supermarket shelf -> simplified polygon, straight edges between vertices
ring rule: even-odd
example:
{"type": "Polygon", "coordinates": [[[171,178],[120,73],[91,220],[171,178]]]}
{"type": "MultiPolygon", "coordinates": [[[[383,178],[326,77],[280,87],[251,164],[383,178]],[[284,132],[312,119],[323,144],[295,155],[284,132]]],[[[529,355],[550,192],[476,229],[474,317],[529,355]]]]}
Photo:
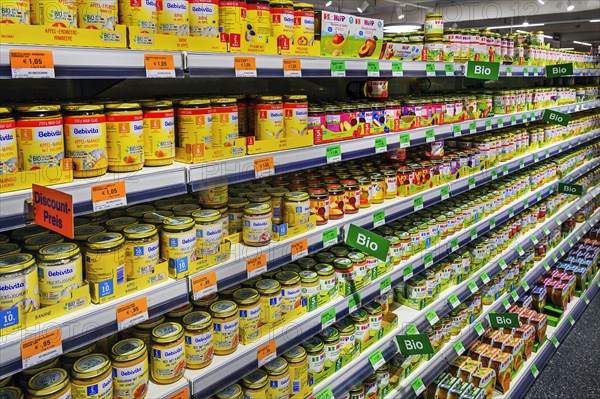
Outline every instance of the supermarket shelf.
{"type": "Polygon", "coordinates": [[[116,307],[141,297],[147,297],[149,318],[157,317],[171,310],[189,303],[189,297],[187,293],[187,282],[183,279],[168,279],[166,283],[155,286],[100,305],[92,304],[88,307],[45,323],[4,336],[0,341],[0,379],[22,370],[21,347],[21,341],[54,329],[60,326],[61,332],[63,352],[68,352],[96,341],[101,338],[118,332],[116,314],[116,307]]]}
{"type": "MultiPolygon", "coordinates": [[[[191,394],[198,399],[208,396],[220,387],[226,386],[257,368],[257,349],[271,340],[276,342],[277,353],[281,354],[310,337],[318,333],[321,329],[321,312],[310,312],[297,319],[291,324],[279,329],[255,342],[249,345],[240,345],[234,356],[216,357],[210,367],[202,370],[186,370],[186,377],[191,383],[191,394]]],[[[402,267],[396,267],[392,272],[375,280],[368,286],[359,291],[362,305],[369,303],[380,295],[379,282],[386,277],[390,277],[393,287],[403,280],[402,267]]],[[[336,318],[341,319],[349,314],[348,298],[339,298],[329,303],[326,308],[336,308],[336,318]]],[[[447,256],[450,250],[452,236],[428,252],[434,254],[434,263],[447,256]]],[[[552,188],[556,187],[557,183],[553,182],[531,193],[528,198],[531,205],[539,201],[536,194],[541,192],[541,198],[548,196],[552,188]]],[[[415,275],[424,269],[423,258],[428,253],[424,253],[413,257],[403,265],[412,264],[415,275]]],[[[598,165],[600,160],[585,164],[567,176],[567,181],[574,179],[598,165]]],[[[459,246],[463,246],[471,241],[470,231],[466,231],[459,235],[459,246]]],[[[504,209],[494,215],[499,225],[508,218],[508,209],[504,209]]],[[[483,234],[489,230],[489,223],[482,222],[478,224],[478,235],[483,234]]],[[[513,206],[515,215],[523,210],[523,203],[513,206]]],[[[245,264],[227,267],[245,271],[245,264]]]]}
{"type": "MultiPolygon", "coordinates": [[[[429,361],[424,363],[406,378],[396,390],[392,391],[392,395],[404,398],[414,398],[415,394],[410,384],[420,377],[426,387],[458,356],[452,345],[460,340],[466,350],[479,337],[474,329],[475,325],[481,322],[485,328],[489,327],[487,316],[490,312],[505,312],[502,302],[506,299],[511,304],[515,302],[510,294],[506,293],[497,299],[492,305],[483,307],[482,314],[456,337],[444,346],[442,350],[429,361]]],[[[591,227],[588,223],[582,223],[557,246],[553,249],[529,271],[523,279],[531,288],[545,270],[542,264],[546,263],[550,266],[554,264],[553,255],[559,255],[560,249],[567,251],[571,246],[567,242],[576,238],[577,233],[583,236],[591,227]]],[[[564,214],[570,209],[576,208],[578,204],[584,204],[600,192],[600,188],[596,187],[592,196],[578,200],[567,207],[560,213],[564,214]]],[[[526,292],[521,284],[514,288],[519,297],[526,292]]],[[[388,354],[387,360],[397,352],[395,345],[388,345],[393,352],[388,354]]],[[[592,217],[597,221],[600,214],[599,210],[592,217]]],[[[523,397],[511,393],[508,397],[523,397]]],[[[488,272],[490,279],[494,276],[488,272]]],[[[522,371],[530,369],[523,367],[522,371]]],[[[498,392],[494,392],[495,399],[498,392]]],[[[546,336],[550,337],[548,331],[546,336]]],[[[566,332],[560,339],[564,338],[566,332]]]]}
{"type": "Polygon", "coordinates": [[[189,398],[189,383],[184,377],[175,383],[164,385],[157,384],[151,381],[149,383],[148,391],[146,397],[149,399],[184,399],[189,398]]]}
{"type": "MultiPolygon", "coordinates": [[[[185,165],[176,162],[172,165],[161,167],[147,167],[135,172],[125,173],[108,173],[98,178],[82,179],[75,179],[74,182],[50,186],[50,188],[56,189],[73,196],[74,211],[76,216],[92,212],[93,208],[91,196],[93,186],[113,182],[124,181],[126,185],[127,201],[128,205],[145,202],[187,193],[187,170],[185,165]]],[[[0,231],[8,230],[24,226],[28,220],[28,203],[32,199],[31,189],[0,193],[0,231]]]]}
{"type": "Polygon", "coordinates": [[[351,224],[368,229],[373,229],[373,215],[377,212],[384,211],[385,217],[388,222],[408,215],[413,212],[414,199],[419,196],[423,197],[425,207],[441,201],[441,187],[449,186],[449,196],[455,196],[469,190],[469,179],[475,178],[475,187],[479,187],[495,179],[494,174],[500,177],[518,171],[522,166],[526,167],[536,163],[536,156],[539,161],[547,159],[582,143],[590,141],[600,134],[600,128],[587,134],[558,143],[515,158],[490,169],[486,169],[471,176],[467,176],[446,185],[439,186],[409,197],[401,197],[364,209],[353,215],[346,215],[343,219],[331,220],[326,224],[302,235],[283,241],[272,241],[270,245],[261,248],[238,245],[232,245],[231,260],[205,270],[191,278],[210,272],[215,272],[219,291],[247,280],[246,259],[262,253],[266,253],[268,270],[272,270],[291,262],[291,243],[304,238],[307,238],[309,254],[317,252],[323,249],[323,232],[337,227],[339,236],[351,224]]]}
{"type": "Polygon", "coordinates": [[[176,77],[180,78],[184,76],[182,52],[145,51],[126,49],[110,49],[75,47],[45,46],[20,45],[15,44],[3,44],[0,48],[0,79],[11,78],[10,58],[9,54],[11,49],[32,50],[52,50],[53,55],[56,79],[121,79],[146,78],[146,72],[144,58],[144,54],[173,54],[174,64],[176,77]]]}
{"type": "MultiPolygon", "coordinates": [[[[399,149],[400,134],[410,134],[410,146],[422,145],[426,143],[426,134],[427,130],[434,130],[435,140],[449,139],[456,136],[453,131],[453,126],[460,125],[460,136],[483,132],[542,119],[543,109],[533,111],[523,112],[480,119],[453,124],[439,125],[400,132],[382,134],[355,139],[289,150],[258,154],[189,166],[190,182],[193,191],[225,184],[231,184],[255,179],[254,160],[266,157],[273,157],[275,168],[275,174],[282,174],[302,170],[327,164],[326,148],[335,144],[340,146],[343,161],[369,156],[375,154],[375,140],[384,137],[387,143],[387,149],[390,151],[399,149]],[[471,123],[475,123],[475,128],[471,129],[471,123]],[[488,120],[491,124],[487,127],[488,120]]],[[[593,100],[584,102],[549,108],[564,113],[571,113],[600,107],[600,100],[593,100]]]]}
{"type": "MultiPolygon", "coordinates": [[[[501,65],[500,68],[500,77],[545,77],[545,67],[523,66],[501,65]]],[[[596,68],[590,69],[573,68],[573,75],[568,76],[596,76],[600,75],[600,69],[596,68]]]]}
{"type": "MultiPolygon", "coordinates": [[[[502,258],[508,265],[519,256],[516,251],[517,244],[525,250],[534,245],[530,238],[534,236],[539,239],[544,235],[541,228],[546,227],[552,229],[557,226],[556,219],[562,220],[567,218],[560,216],[574,211],[592,199],[600,193],[600,187],[596,187],[583,197],[576,201],[566,205],[558,212],[543,224],[530,231],[496,257],[466,281],[443,292],[443,296],[422,310],[418,311],[404,306],[399,308],[395,312],[398,316],[398,328],[390,334],[390,337],[401,334],[408,325],[415,324],[420,331],[425,331],[430,324],[424,315],[433,309],[440,318],[448,314],[453,309],[447,300],[452,294],[456,295],[462,303],[473,294],[467,286],[470,281],[477,283],[478,291],[483,285],[478,276],[485,271],[491,279],[502,270],[498,262],[502,258]]],[[[359,380],[367,378],[373,371],[368,358],[375,350],[379,349],[388,361],[397,353],[397,346],[392,340],[383,340],[376,343],[365,352],[343,369],[343,375],[335,375],[315,387],[315,393],[329,386],[336,396],[348,391],[351,386],[359,380]]],[[[436,366],[436,359],[425,363],[428,375],[432,373],[432,381],[438,373],[433,370],[446,368],[447,364],[436,366]]],[[[443,360],[449,358],[450,352],[454,353],[452,345],[445,345],[442,354],[437,354],[436,358],[443,360]]],[[[410,389],[410,382],[418,377],[419,369],[406,379],[404,384],[410,389]]],[[[532,281],[537,281],[537,276],[532,270],[528,275],[532,281]]],[[[496,226],[500,225],[510,218],[497,218],[496,226]]],[[[489,227],[489,217],[478,224],[489,227]]],[[[398,284],[403,279],[396,279],[392,278],[392,287],[398,284]]],[[[467,348],[464,340],[469,338],[462,332],[460,338],[467,348]]],[[[399,397],[410,397],[410,392],[403,392],[399,397]]],[[[482,312],[482,316],[471,325],[483,320],[486,312],[482,312]]],[[[414,276],[425,268],[413,269],[414,276]]],[[[500,213],[506,212],[511,206],[504,206],[500,213]]],[[[505,295],[495,302],[500,304],[505,295]]],[[[519,214],[524,208],[519,211],[515,210],[515,215],[519,214]]],[[[580,229],[590,228],[585,224],[580,229]]],[[[548,254],[545,259],[550,259],[552,255],[548,254]]],[[[559,245],[552,253],[558,252],[559,245]]],[[[477,336],[472,336],[471,343],[477,336]]],[[[536,197],[530,195],[529,200],[536,197]]],[[[577,232],[572,232],[574,237],[577,232]]]]}

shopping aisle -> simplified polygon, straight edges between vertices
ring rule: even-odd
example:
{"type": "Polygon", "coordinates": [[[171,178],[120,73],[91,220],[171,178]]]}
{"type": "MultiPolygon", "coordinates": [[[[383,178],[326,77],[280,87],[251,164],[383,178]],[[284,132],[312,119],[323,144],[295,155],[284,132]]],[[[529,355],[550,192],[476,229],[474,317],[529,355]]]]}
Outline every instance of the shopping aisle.
{"type": "Polygon", "coordinates": [[[598,331],[600,331],[600,320],[597,316],[600,312],[600,295],[596,295],[566,339],[559,348],[528,393],[524,399],[545,399],[560,398],[581,399],[596,398],[600,397],[600,387],[597,383],[598,371],[598,359],[600,359],[600,341],[598,331]]]}

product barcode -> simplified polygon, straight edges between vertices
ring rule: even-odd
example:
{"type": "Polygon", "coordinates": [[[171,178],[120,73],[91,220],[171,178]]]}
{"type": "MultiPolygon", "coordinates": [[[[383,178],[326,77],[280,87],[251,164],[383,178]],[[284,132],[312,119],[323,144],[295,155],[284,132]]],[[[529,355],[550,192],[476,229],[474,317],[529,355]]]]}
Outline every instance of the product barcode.
{"type": "Polygon", "coordinates": [[[160,273],[160,274],[150,277],[149,282],[151,284],[153,284],[164,280],[165,279],[165,275],[164,273],[160,273]]]}
{"type": "Polygon", "coordinates": [[[301,390],[300,381],[294,381],[293,384],[293,393],[299,393],[301,390]]]}
{"type": "Polygon", "coordinates": [[[117,284],[121,284],[125,282],[125,269],[123,265],[122,265],[116,268],[117,275],[117,284]]]}

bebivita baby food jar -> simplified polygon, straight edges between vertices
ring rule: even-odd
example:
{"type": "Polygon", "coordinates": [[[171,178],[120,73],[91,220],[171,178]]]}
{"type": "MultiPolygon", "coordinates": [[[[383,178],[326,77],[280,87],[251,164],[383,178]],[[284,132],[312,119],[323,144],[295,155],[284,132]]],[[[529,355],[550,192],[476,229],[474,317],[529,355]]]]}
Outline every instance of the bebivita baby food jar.
{"type": "Polygon", "coordinates": [[[181,379],[186,368],[186,355],[184,345],[184,328],[178,323],[167,322],[154,328],[152,332],[151,376],[152,381],[158,384],[171,384],[181,379]]]}

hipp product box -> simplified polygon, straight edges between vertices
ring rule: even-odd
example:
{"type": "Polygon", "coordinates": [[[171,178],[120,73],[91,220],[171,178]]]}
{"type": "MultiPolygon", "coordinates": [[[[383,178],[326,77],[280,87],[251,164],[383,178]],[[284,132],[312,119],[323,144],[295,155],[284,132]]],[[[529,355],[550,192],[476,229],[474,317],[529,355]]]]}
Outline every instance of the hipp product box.
{"type": "Polygon", "coordinates": [[[384,24],[383,20],[367,18],[352,15],[322,11],[316,14],[317,32],[320,32],[321,56],[332,57],[361,58],[378,58],[381,50],[384,24]]]}

